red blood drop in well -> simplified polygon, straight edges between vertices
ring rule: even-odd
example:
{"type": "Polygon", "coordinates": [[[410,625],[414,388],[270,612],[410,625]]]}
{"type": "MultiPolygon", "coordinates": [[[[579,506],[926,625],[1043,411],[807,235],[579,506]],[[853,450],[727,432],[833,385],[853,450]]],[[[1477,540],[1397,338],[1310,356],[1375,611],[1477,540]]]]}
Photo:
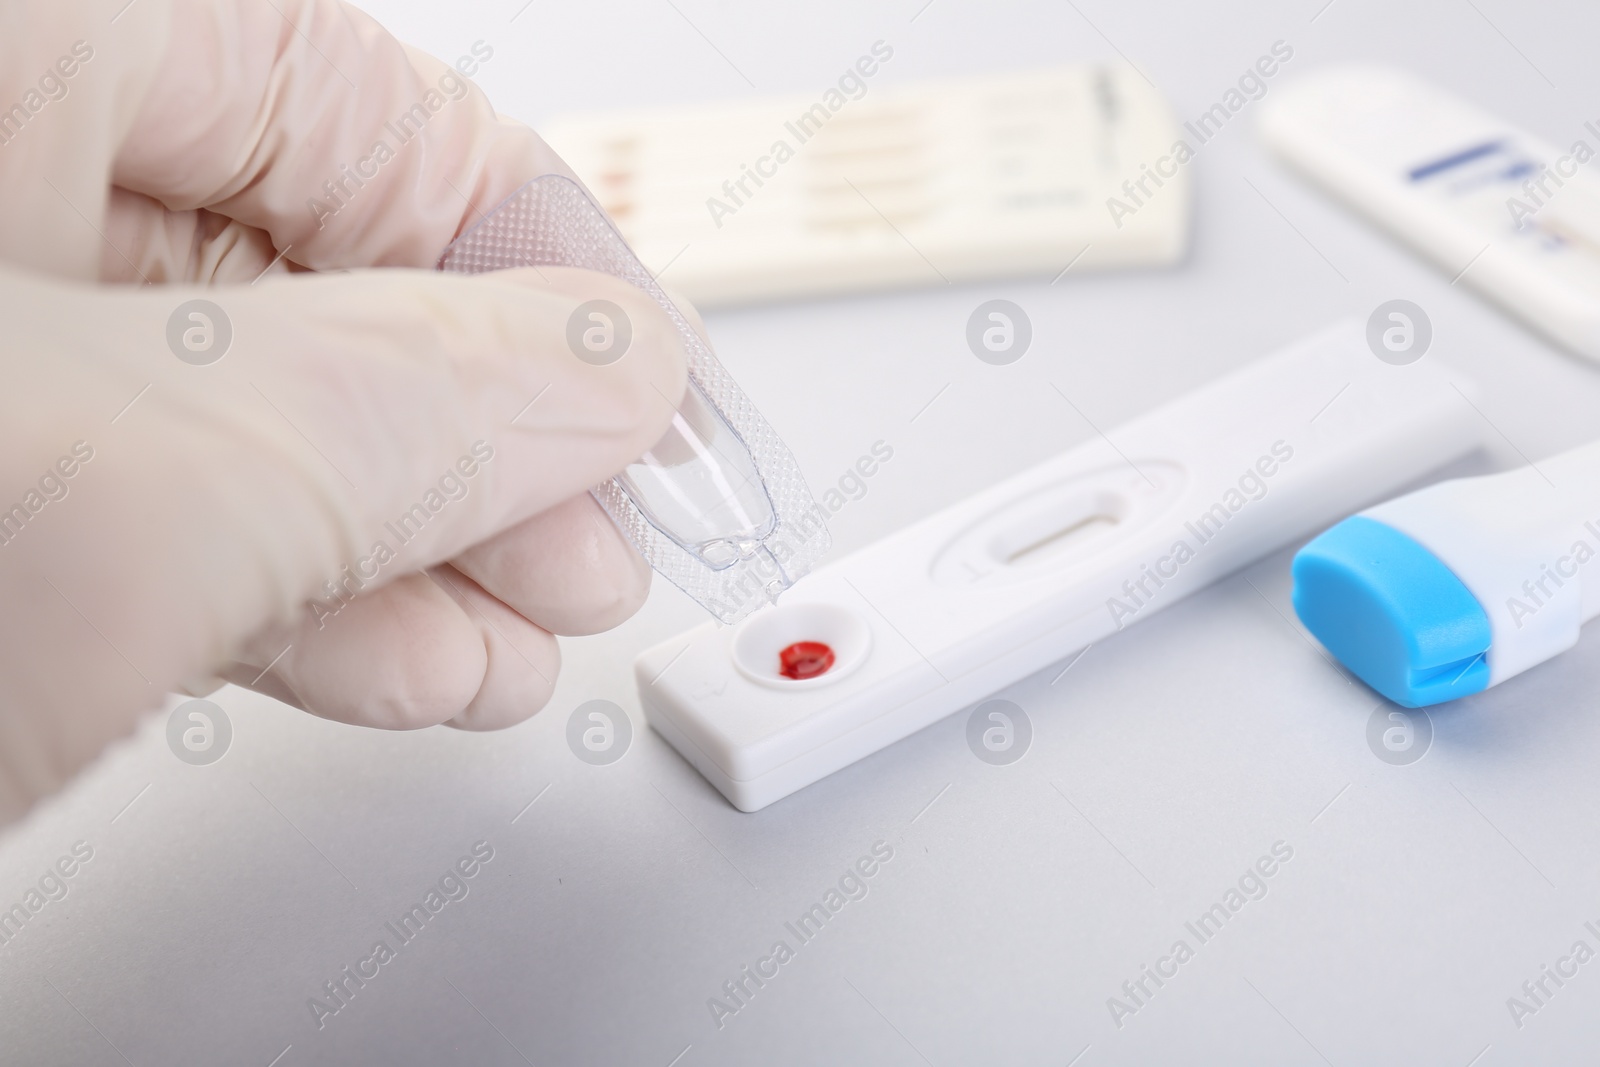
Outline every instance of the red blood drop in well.
{"type": "Polygon", "coordinates": [[[796,680],[804,680],[824,674],[834,665],[835,657],[833,650],[826,643],[811,641],[801,641],[787,646],[779,654],[781,672],[784,677],[796,680]]]}

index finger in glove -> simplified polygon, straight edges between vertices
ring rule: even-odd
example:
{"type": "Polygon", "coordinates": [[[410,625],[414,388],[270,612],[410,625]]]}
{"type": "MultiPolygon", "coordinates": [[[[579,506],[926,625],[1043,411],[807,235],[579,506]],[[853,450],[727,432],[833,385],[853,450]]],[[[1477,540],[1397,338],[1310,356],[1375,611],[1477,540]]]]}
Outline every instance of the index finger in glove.
{"type": "MultiPolygon", "coordinates": [[[[168,0],[172,9],[164,59],[117,154],[112,177],[116,185],[154,198],[172,209],[205,208],[266,231],[291,260],[314,269],[384,265],[430,266],[458,233],[531,177],[570,171],[531,129],[500,118],[466,77],[441,61],[399,43],[366,14],[337,0],[168,0]]],[[[467,63],[492,62],[494,48],[479,41],[467,63]]]]}
{"type": "MultiPolygon", "coordinates": [[[[537,135],[518,122],[500,118],[463,72],[397,41],[362,11],[333,0],[108,0],[67,3],[18,0],[0,5],[0,102],[25,101],[0,113],[0,195],[13,208],[0,223],[0,259],[84,282],[108,275],[134,280],[202,278],[189,259],[224,259],[245,231],[264,231],[291,263],[315,269],[397,266],[432,267],[449,241],[522,184],[544,174],[574,175],[537,135]],[[237,222],[215,227],[212,215],[237,222]]],[[[492,45],[481,44],[460,64],[467,70],[498,59],[492,45]]]]}

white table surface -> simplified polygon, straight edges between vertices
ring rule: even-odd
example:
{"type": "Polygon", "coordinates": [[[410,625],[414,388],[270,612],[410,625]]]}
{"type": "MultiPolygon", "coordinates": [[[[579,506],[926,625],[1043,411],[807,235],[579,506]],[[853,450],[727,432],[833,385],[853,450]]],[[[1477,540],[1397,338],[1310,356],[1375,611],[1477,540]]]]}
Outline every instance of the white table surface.
{"type": "MultiPolygon", "coordinates": [[[[1376,696],[1342,677],[1289,622],[1287,551],[1093,648],[1057,683],[1054,668],[1004,691],[1034,722],[1033,747],[1019,763],[997,768],[973,758],[956,715],[753,816],[735,811],[642,722],[629,668],[635,652],[700,620],[698,608],[660,583],[642,613],[610,635],[565,642],[562,680],[546,712],[506,732],[383,734],[320,721],[236,689],[219,694],[236,734],[221,762],[193,768],[172,757],[159,716],[0,841],[0,903],[13,903],[77,840],[95,850],[70,887],[0,953],[0,1062],[7,1064],[607,1064],[1437,1064],[1578,1063],[1600,1036],[1600,962],[1589,962],[1518,1028],[1505,1001],[1600,922],[1600,631],[1537,671],[1432,713],[1432,750],[1409,767],[1381,763],[1364,740],[1376,696]],[[496,851],[471,885],[319,1030],[306,1003],[478,840],[496,851]],[[851,904],[719,1030],[706,1004],[880,839],[895,852],[851,904]],[[634,719],[634,747],[612,766],[586,766],[564,744],[567,713],[593,697],[617,701],[634,719]],[[1294,854],[1216,938],[1201,946],[1184,929],[1279,840],[1294,854]],[[1106,1002],[1182,936],[1196,954],[1119,1030],[1106,1002]]],[[[1057,382],[1098,426],[1111,426],[1328,322],[1403,296],[1425,307],[1437,332],[1429,358],[1482,382],[1493,466],[1600,437],[1600,370],[1556,351],[1282,170],[1238,120],[1198,156],[1192,255],[1173,270],[971,285],[713,313],[708,322],[723,357],[820,486],[882,438],[895,456],[833,523],[844,552],[1093,435],[1045,382],[1057,382]],[[979,364],[962,338],[971,308],[997,295],[1022,303],[1034,321],[1033,351],[1010,368],[979,364]]],[[[763,5],[697,0],[565,4],[503,0],[434,4],[376,0],[366,5],[404,38],[451,59],[482,38],[498,51],[478,80],[503,111],[533,121],[571,110],[819,91],[876,38],[896,47],[881,84],[1127,53],[1192,118],[1279,38],[1296,49],[1283,78],[1328,61],[1364,57],[1403,64],[1565,146],[1595,114],[1600,8],[1477,0],[1182,4],[946,0],[763,5]]]]}

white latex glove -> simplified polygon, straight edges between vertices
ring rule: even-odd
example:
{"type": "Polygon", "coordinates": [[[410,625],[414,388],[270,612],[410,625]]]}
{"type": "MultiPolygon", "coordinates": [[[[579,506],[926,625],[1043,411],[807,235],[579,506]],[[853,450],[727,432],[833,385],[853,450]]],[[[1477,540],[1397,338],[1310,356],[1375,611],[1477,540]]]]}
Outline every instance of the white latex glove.
{"type": "Polygon", "coordinates": [[[554,633],[587,633],[616,624],[642,603],[650,573],[587,493],[660,437],[685,386],[682,346],[664,313],[630,285],[585,271],[547,269],[465,278],[430,271],[448,242],[527,179],[566,168],[530,130],[501,118],[451,67],[400,45],[360,11],[330,0],[10,0],[0,14],[0,604],[0,822],[55,789],[171,691],[212,675],[255,685],[327,718],[382,727],[497,727],[525,719],[547,700],[560,663],[554,633]],[[601,368],[576,359],[565,342],[569,314],[596,297],[614,301],[633,319],[633,344],[620,362],[601,368]],[[231,347],[218,363],[190,365],[168,347],[169,318],[192,298],[214,300],[232,327],[231,347]],[[381,140],[393,153],[333,214],[324,184],[370,157],[381,140]],[[345,606],[326,592],[349,567],[370,576],[345,606]],[[427,122],[403,145],[389,126],[419,103],[427,122]],[[393,525],[420,503],[428,520],[404,542],[393,525]],[[380,542],[397,554],[381,566],[371,557],[380,542]]]}

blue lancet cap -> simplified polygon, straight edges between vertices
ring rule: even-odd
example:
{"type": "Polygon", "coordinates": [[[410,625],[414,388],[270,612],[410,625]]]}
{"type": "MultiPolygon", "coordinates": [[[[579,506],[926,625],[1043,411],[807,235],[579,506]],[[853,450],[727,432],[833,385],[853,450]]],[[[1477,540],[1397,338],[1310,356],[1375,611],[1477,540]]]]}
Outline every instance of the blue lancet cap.
{"type": "Polygon", "coordinates": [[[1486,657],[1492,640],[1488,614],[1459,578],[1426,547],[1397,529],[1358,514],[1345,519],[1313,539],[1296,554],[1292,564],[1294,609],[1302,622],[1327,649],[1361,679],[1388,699],[1404,707],[1424,707],[1486,689],[1490,673],[1486,657]]]}

